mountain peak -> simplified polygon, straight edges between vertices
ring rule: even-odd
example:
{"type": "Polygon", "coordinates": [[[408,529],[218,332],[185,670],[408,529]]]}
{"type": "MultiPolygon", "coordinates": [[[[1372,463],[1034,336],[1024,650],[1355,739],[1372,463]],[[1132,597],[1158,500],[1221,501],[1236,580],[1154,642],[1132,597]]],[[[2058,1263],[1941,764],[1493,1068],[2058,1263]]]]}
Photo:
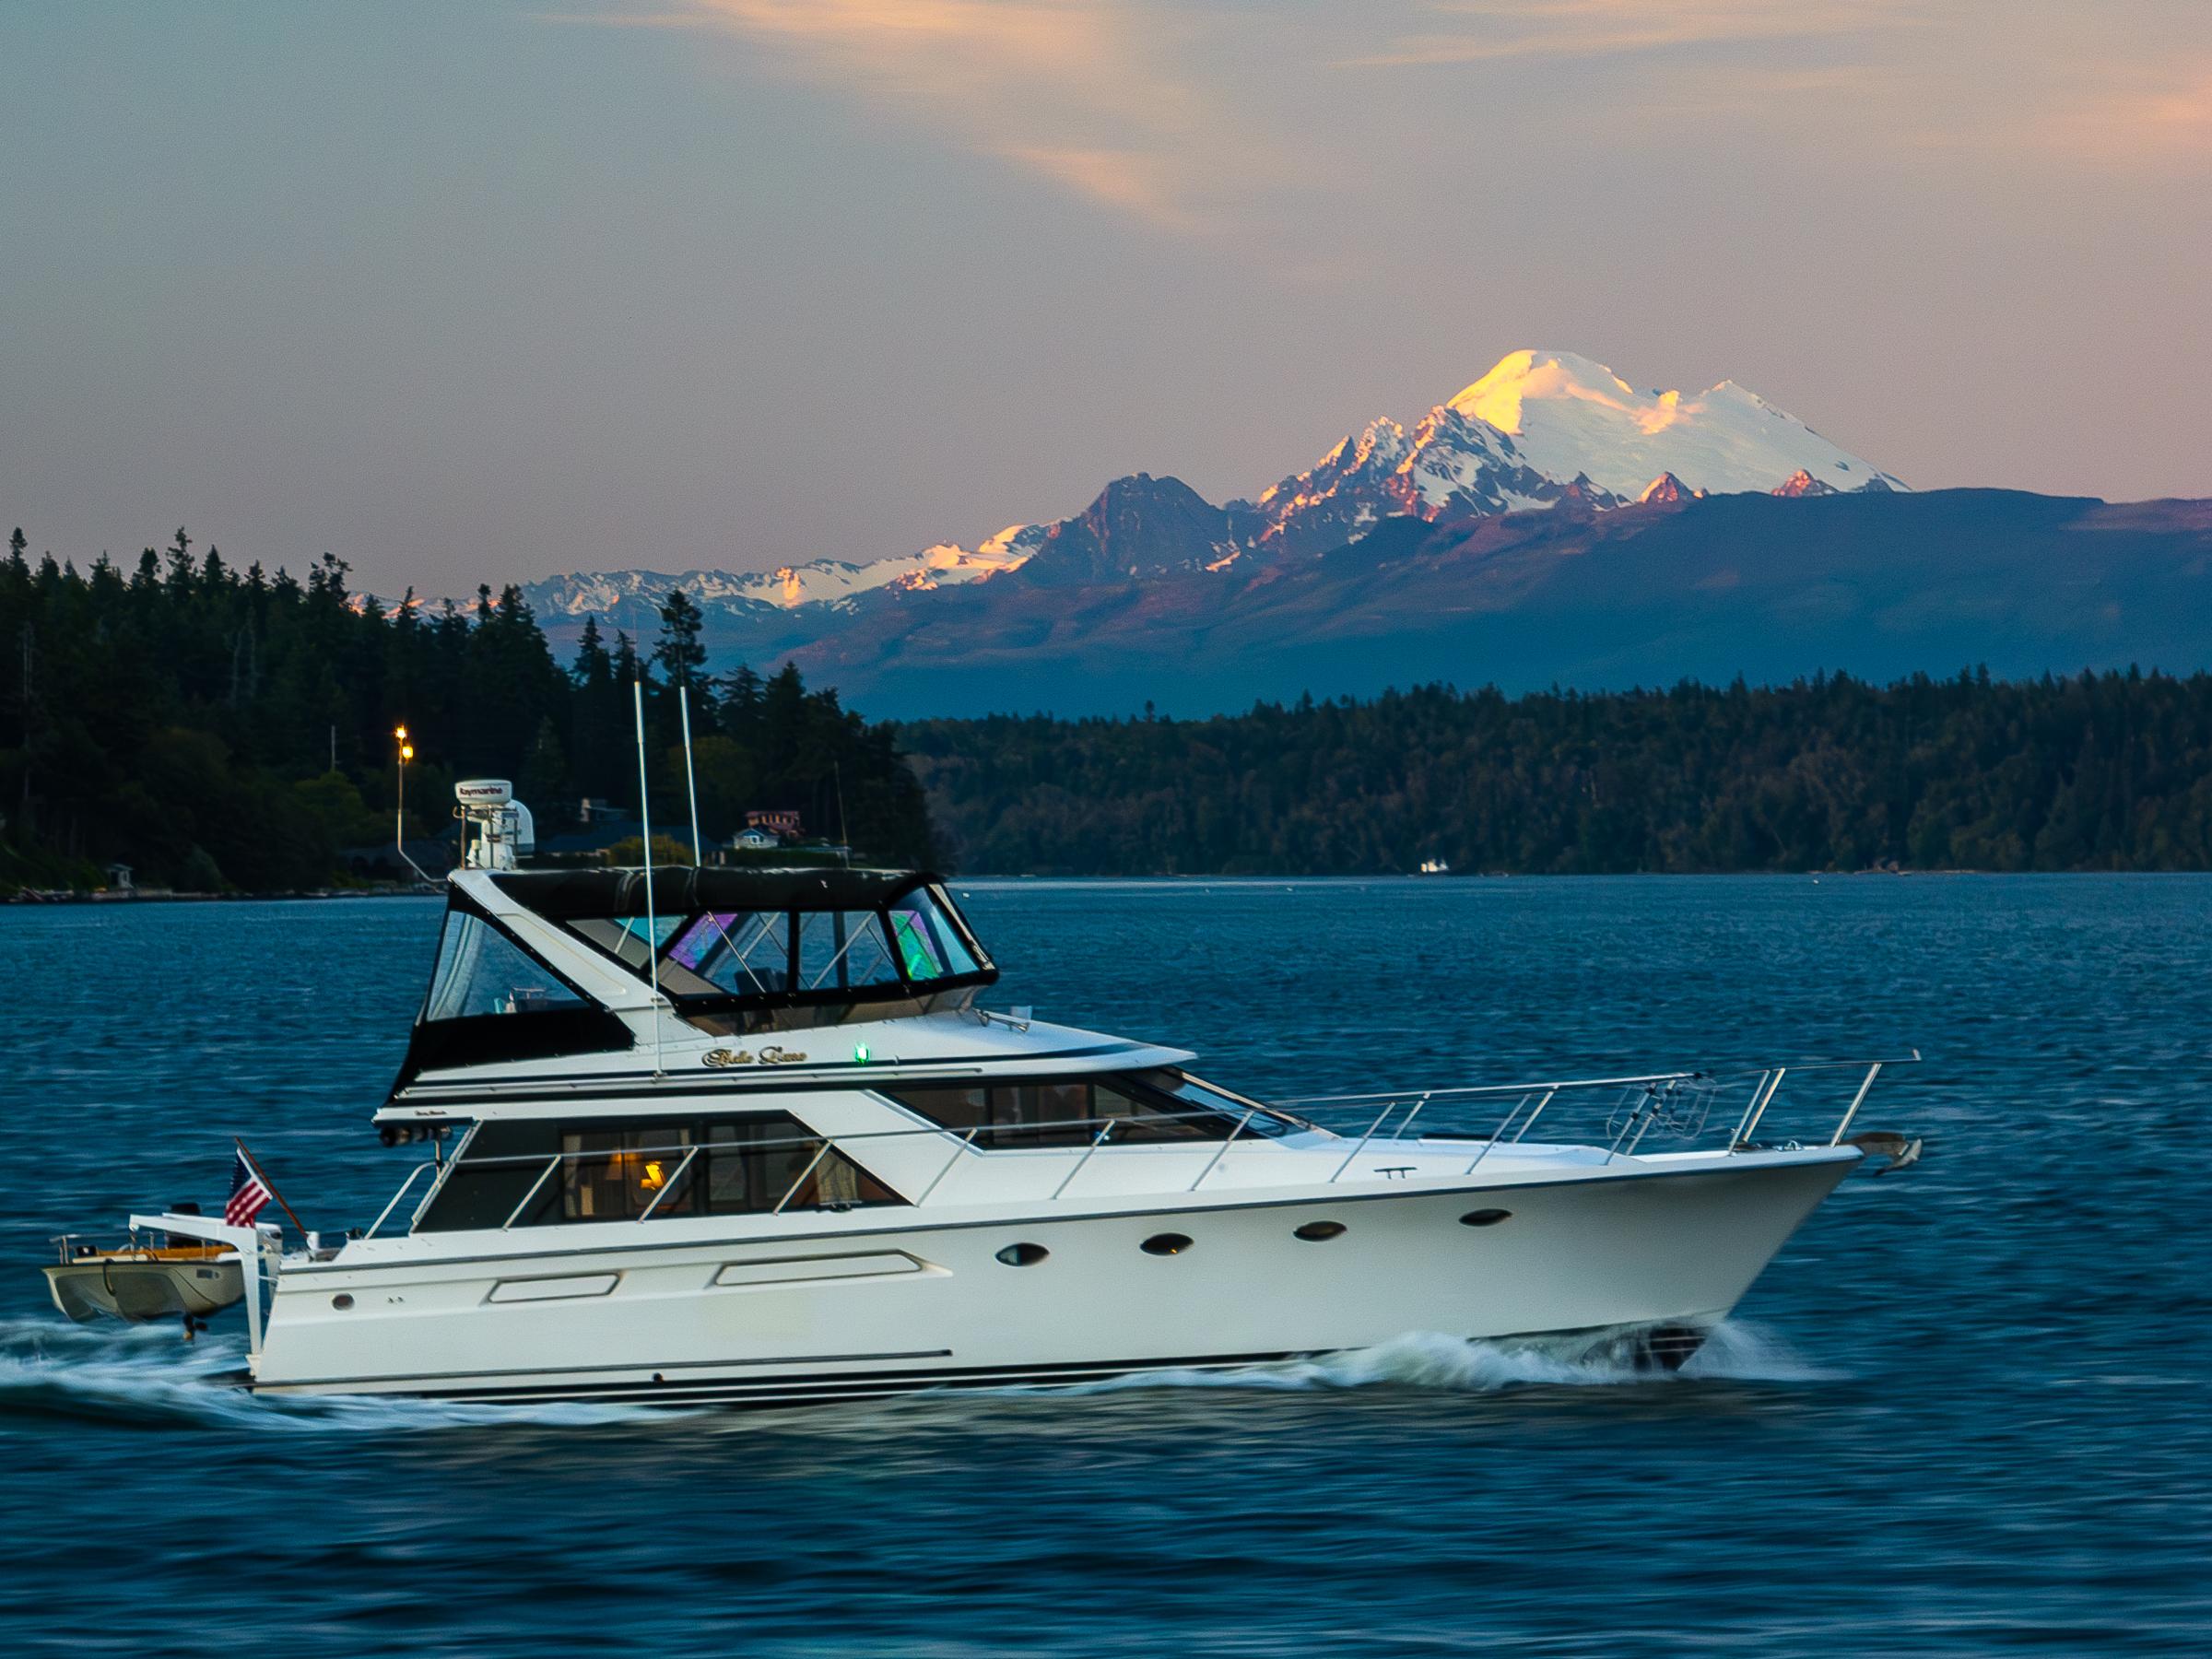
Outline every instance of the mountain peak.
{"type": "Polygon", "coordinates": [[[1179,478],[1138,473],[1112,479],[1082,513],[1044,529],[1035,556],[1020,567],[1030,581],[1055,585],[1095,581],[1116,581],[1207,561],[1235,548],[1227,512],[1209,503],[1179,478]]]}
{"type": "Polygon", "coordinates": [[[1641,503],[1679,503],[1692,499],[1693,493],[1670,471],[1664,472],[1648,485],[1636,499],[1641,503]]]}
{"type": "Polygon", "coordinates": [[[1801,468],[1770,492],[1774,496],[1793,498],[1839,494],[1835,487],[1814,476],[1807,470],[1801,468]]]}
{"type": "MultiPolygon", "coordinates": [[[[1507,434],[1521,433],[1524,405],[1529,399],[1577,397],[1606,401],[1636,398],[1640,395],[1607,367],[1576,353],[1523,347],[1508,353],[1488,371],[1452,398],[1445,406],[1481,420],[1507,434]]],[[[1653,394],[1678,401],[1679,394],[1653,394]]]]}
{"type": "Polygon", "coordinates": [[[1743,386],[1725,378],[1700,392],[1637,389],[1596,360],[1571,352],[1525,348],[1508,353],[1487,373],[1441,406],[1476,429],[1495,432],[1517,463],[1547,479],[1564,480],[1584,472],[1598,489],[1629,500],[1662,473],[1672,473],[1686,490],[1716,493],[1764,492],[1798,471],[1837,490],[1903,487],[1743,386]]]}

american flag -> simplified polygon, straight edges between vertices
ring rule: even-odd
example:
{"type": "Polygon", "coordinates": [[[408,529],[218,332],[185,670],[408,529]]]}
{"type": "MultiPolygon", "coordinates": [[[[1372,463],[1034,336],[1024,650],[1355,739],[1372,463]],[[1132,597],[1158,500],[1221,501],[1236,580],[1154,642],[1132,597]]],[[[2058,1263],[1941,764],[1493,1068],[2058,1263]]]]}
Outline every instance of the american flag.
{"type": "Polygon", "coordinates": [[[263,1208],[270,1202],[271,1193],[241,1147],[237,1153],[232,1183],[226,1203],[224,1218],[226,1225],[236,1227],[249,1227],[263,1208]]]}

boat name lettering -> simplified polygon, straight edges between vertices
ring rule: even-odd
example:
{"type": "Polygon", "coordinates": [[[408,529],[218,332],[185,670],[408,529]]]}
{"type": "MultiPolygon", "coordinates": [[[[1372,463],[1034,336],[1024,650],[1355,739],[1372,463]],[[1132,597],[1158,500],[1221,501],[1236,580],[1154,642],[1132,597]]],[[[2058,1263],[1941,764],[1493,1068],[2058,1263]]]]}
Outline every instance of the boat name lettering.
{"type": "MultiPolygon", "coordinates": [[[[724,1068],[756,1064],[756,1056],[748,1051],[718,1048],[708,1051],[702,1057],[702,1063],[710,1068],[724,1068]]],[[[787,1050],[771,1045],[763,1048],[757,1056],[757,1063],[764,1065],[796,1064],[805,1062],[809,1058],[806,1053],[787,1050]]]]}

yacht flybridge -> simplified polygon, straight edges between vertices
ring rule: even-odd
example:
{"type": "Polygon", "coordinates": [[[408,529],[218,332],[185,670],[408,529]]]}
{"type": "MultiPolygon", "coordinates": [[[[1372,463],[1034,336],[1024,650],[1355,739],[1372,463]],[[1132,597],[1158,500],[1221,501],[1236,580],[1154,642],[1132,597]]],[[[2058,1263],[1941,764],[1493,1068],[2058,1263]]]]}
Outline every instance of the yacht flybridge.
{"type": "Polygon", "coordinates": [[[1869,1152],[1910,1159],[1895,1137],[1845,1135],[1881,1065],[1830,1074],[1851,1100],[1830,1135],[1807,1146],[1756,1139],[1785,1072],[1679,1073],[1267,1103],[1199,1077],[1191,1052],[978,1007],[998,971],[939,879],[918,872],[834,868],[542,871],[515,868],[512,806],[465,805],[468,865],[452,876],[440,953],[403,1067],[376,1119],[385,1143],[422,1151],[373,1225],[339,1241],[188,1214],[134,1215],[133,1232],[215,1248],[241,1266],[253,1388],[270,1394],[409,1394],[462,1399],[766,1403],[848,1398],[943,1385],[1053,1385],[1163,1366],[1223,1368],[1371,1345],[1406,1332],[1630,1342],[1665,1364],[1691,1353],[1812,1209],[1869,1152]],[[1605,1102],[1607,1128],[1589,1145],[1537,1138],[1580,1100],[1605,1102]],[[1654,1149],[1712,1125],[1721,1144],[1654,1149]]]}

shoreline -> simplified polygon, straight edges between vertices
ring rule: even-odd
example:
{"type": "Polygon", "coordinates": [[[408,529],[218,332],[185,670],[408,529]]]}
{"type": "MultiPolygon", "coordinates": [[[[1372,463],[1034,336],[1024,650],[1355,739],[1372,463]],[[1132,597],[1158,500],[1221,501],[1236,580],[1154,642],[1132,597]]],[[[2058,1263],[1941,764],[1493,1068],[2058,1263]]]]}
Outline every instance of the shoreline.
{"type": "MultiPolygon", "coordinates": [[[[947,882],[1013,886],[1026,881],[1045,884],[1168,884],[1192,886],[1427,882],[1440,883],[1588,880],[1714,880],[1819,881],[1870,877],[2201,877],[2212,875],[2208,870],[2008,870],[1949,867],[1781,871],[1483,872],[1439,874],[1388,872],[1323,874],[1147,874],[985,873],[945,875],[947,882]]],[[[0,907],[72,906],[438,899],[446,891],[442,881],[425,884],[218,893],[146,889],[118,890],[22,889],[0,899],[0,907]]]]}

